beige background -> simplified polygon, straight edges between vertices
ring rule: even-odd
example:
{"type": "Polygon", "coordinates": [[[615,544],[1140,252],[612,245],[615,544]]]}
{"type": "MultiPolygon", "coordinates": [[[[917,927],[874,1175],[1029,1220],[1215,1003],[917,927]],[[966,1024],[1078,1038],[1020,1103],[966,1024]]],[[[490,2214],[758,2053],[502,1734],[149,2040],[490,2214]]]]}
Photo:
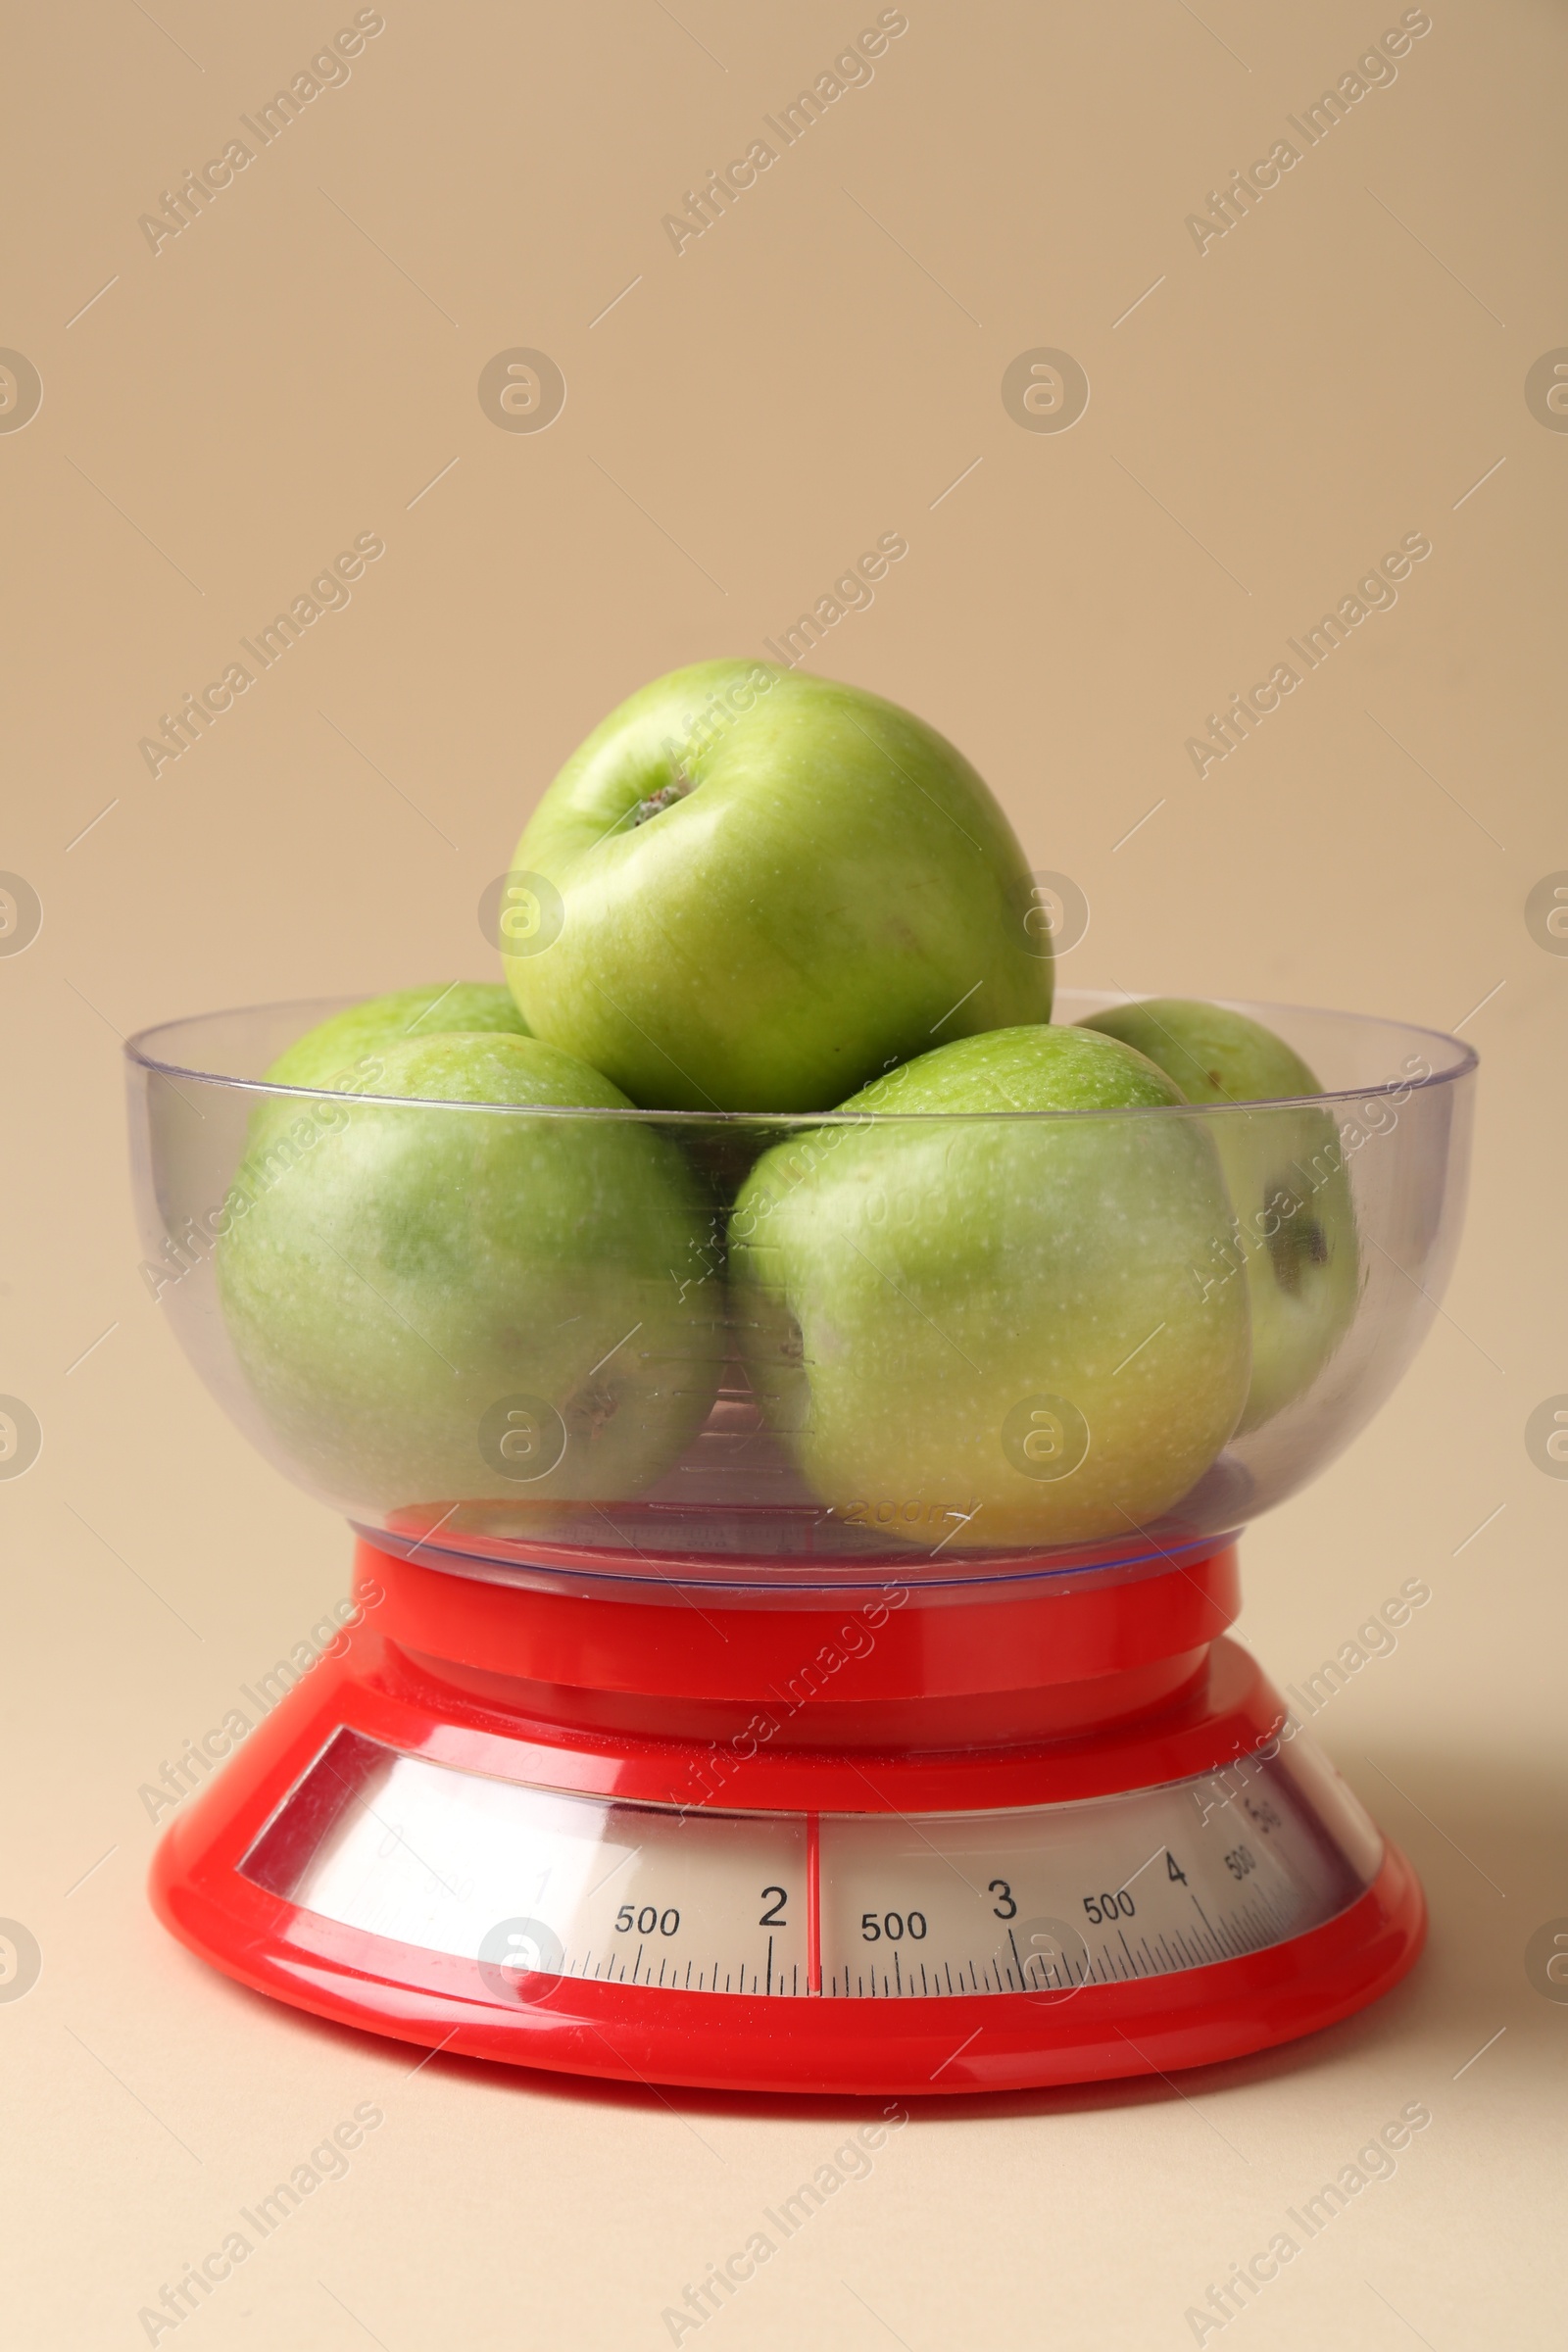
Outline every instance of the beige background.
{"type": "Polygon", "coordinates": [[[437,2060],[315,2025],[211,1976],[157,1928],[141,1893],[153,1835],[136,1790],[343,1588],[347,1536],[250,1454],[198,1387],[138,1280],[125,1176],[117,1034],[186,1010],[491,970],[473,908],[556,765],[607,707],[653,673],[777,634],[886,529],[910,552],[813,662],[912,705],[971,752],[1041,865],[1075,876],[1094,913],[1066,979],[1365,1007],[1466,1032],[1486,1061],[1469,1234],[1444,1318],[1397,1397],[1321,1485],[1249,1539],[1247,1634],[1284,1680],[1309,1670],[1410,1574],[1435,1599],[1321,1719],[1326,1744],[1424,1872],[1435,1927],[1419,1972],[1372,2015],[1269,2060],[1162,2084],[927,2112],[715,2322],[712,2339],[751,2346],[1181,2345],[1186,2307],[1407,2100],[1429,2103],[1433,2128],[1235,2327],[1271,2348],[1561,2341],[1564,2008],[1527,1982],[1526,1939],[1568,1907],[1563,1837],[1564,1485],[1526,1456],[1527,1413],[1565,1388],[1562,1073],[1568,966],[1530,937],[1524,898],[1568,853],[1551,653],[1560,646],[1567,443],[1526,408],[1526,369],[1568,336],[1561,301],[1563,16],[1539,0],[1433,0],[1431,33],[1235,230],[1200,256],[1183,220],[1399,18],[1396,5],[908,0],[908,32],[714,228],[676,257],[660,220],[876,16],[844,0],[616,0],[592,8],[386,0],[384,32],[199,220],[154,257],[137,218],[297,73],[352,9],[101,0],[82,11],[14,11],[6,173],[12,255],[0,338],[41,371],[42,410],[0,443],[8,708],[1,858],[42,896],[42,934],[0,969],[7,1063],[0,1382],[41,1416],[43,1457],[0,1496],[7,1568],[7,1811],[0,1902],[42,1945],[42,1979],[1,2014],[8,2331],[36,2348],[144,2342],[136,2311],[362,2099],[387,2116],[357,2158],[186,2325],[208,2346],[658,2345],[661,2311],[845,2136],[838,2113],[624,2093],[437,2060]],[[1433,556],[1244,749],[1199,781],[1183,742],[1407,531],[1433,556]],[[148,775],[137,740],[365,529],[386,557],[180,761],[148,775]],[[1021,431],[999,397],[1007,363],[1039,345],[1075,355],[1093,398],[1070,433],[1021,431]],[[502,432],[475,397],[484,363],[516,345],[552,355],[569,397],[548,432],[502,432]]]}

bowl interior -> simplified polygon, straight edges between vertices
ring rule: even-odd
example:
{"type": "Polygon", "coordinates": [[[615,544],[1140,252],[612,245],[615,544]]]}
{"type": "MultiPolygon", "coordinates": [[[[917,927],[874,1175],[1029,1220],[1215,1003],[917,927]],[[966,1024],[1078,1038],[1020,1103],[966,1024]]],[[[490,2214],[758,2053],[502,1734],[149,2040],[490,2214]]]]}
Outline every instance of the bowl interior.
{"type": "MultiPolygon", "coordinates": [[[[1476,1056],[1462,1041],[1399,1022],[1298,1007],[1238,1004],[1300,1054],[1325,1090],[1305,1102],[1152,1110],[856,1120],[409,1103],[267,1086],[262,1075],[288,1044],[353,999],[207,1013],[143,1032],[126,1051],[143,1279],[215,1396],[278,1467],[383,1542],[484,1575],[697,1581],[772,1592],[870,1582],[944,1587],[1027,1576],[1135,1578],[1223,1540],[1317,1474],[1369,1419],[1398,1380],[1442,1299],[1462,1213],[1476,1056]]],[[[1113,992],[1060,991],[1061,1022],[1127,1001],[1113,992]]]]}

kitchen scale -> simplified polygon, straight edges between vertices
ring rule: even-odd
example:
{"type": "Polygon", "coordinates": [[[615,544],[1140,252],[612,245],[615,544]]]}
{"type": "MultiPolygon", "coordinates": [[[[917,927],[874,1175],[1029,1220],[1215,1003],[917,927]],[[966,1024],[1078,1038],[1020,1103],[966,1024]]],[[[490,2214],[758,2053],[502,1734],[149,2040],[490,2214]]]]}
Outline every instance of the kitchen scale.
{"type": "Polygon", "coordinates": [[[847,1519],[808,1493],[731,1357],[703,1429],[672,1471],[643,1494],[524,1518],[512,1497],[371,1509],[258,1403],[225,1334],[216,1220],[266,1087],[251,1074],[329,1007],[293,1005],[174,1024],[131,1042],[132,1117],[149,1266],[183,1264],[161,1297],[203,1374],[261,1446],[356,1521],[355,1611],[246,1691],[250,1727],[218,1776],[179,1808],[156,1855],[151,1890],[161,1917],[194,1951],[253,1987],[340,2022],[486,2059],[632,2081],[748,2090],[912,2095],[1027,2087],[1172,2070],[1235,2057],[1332,2024],[1379,1996],[1414,1963],[1426,1927],[1420,1885],[1229,1631],[1240,1606],[1234,1531],[1324,1464],[1390,1392],[1429,1322],[1451,1261],[1462,1197],[1474,1055],[1461,1043],[1389,1023],[1254,1008],[1338,1085],[1325,1103],[1353,1195],[1360,1262],[1353,1316],[1304,1396],[1228,1447],[1181,1503],[1151,1524],[1070,1547],[964,1549],[847,1519]]]}

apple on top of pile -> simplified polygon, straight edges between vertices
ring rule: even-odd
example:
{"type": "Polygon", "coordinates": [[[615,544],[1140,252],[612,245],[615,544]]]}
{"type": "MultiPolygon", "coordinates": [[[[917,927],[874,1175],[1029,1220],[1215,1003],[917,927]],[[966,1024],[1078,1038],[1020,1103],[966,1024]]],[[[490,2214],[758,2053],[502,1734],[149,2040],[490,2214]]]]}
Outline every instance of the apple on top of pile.
{"type": "Polygon", "coordinates": [[[250,1119],[217,1277],[241,1370],[281,1441],[355,1506],[608,1504],[645,1494],[672,1472],[740,1367],[811,1497],[844,1522],[935,1550],[1099,1543],[1171,1514],[1226,1446],[1298,1399],[1346,1334],[1359,1289],[1353,1207],[1313,1072],[1267,1028],[1214,1004],[1157,999],[1053,1025],[1053,963],[1026,857],[985,782],[956,749],[911,713],[858,689],[763,664],[721,660],[673,672],[612,710],[560,771],[522,834],[497,915],[507,984],[436,983],[352,1005],[288,1047],[250,1119]]]}

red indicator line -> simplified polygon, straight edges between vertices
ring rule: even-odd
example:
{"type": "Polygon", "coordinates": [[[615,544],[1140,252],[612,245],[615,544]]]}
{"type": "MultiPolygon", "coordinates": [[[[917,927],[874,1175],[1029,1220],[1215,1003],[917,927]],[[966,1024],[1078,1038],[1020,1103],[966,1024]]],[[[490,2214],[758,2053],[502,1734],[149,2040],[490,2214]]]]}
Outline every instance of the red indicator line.
{"type": "Polygon", "coordinates": [[[809,1993],[820,1994],[822,1990],[822,1972],[820,1938],[820,1847],[819,1815],[809,1812],[806,1817],[807,1837],[807,1927],[809,1993]]]}

